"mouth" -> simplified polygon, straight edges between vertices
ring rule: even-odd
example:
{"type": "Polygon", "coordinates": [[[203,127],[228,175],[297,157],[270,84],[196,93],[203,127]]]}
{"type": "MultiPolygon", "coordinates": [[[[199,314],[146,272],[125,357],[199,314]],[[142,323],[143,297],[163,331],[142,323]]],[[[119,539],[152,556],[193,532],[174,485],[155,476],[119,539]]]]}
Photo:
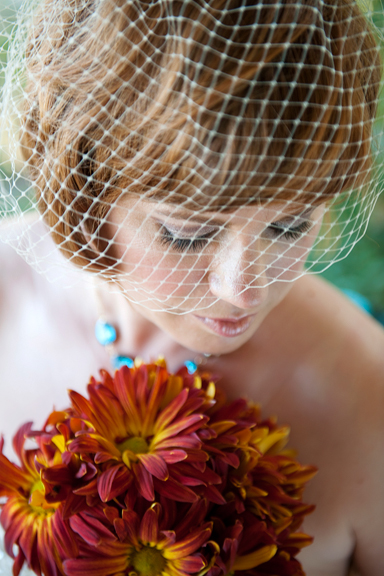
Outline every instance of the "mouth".
{"type": "Polygon", "coordinates": [[[194,317],[205,325],[205,326],[218,335],[230,338],[236,337],[246,332],[249,328],[256,314],[252,314],[238,318],[211,318],[194,315],[194,317]]]}

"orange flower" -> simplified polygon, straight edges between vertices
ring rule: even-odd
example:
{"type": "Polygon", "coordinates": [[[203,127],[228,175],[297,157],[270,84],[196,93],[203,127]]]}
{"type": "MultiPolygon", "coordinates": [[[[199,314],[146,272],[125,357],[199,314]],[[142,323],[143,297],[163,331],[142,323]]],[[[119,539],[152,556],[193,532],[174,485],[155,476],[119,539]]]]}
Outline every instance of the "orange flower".
{"type": "MultiPolygon", "coordinates": [[[[77,556],[78,550],[76,540],[69,526],[68,522],[63,519],[61,512],[61,505],[49,503],[45,498],[45,488],[35,464],[36,456],[44,463],[45,457],[39,450],[24,450],[25,436],[31,432],[31,423],[27,423],[19,429],[14,439],[14,448],[21,462],[21,466],[17,466],[9,461],[3,453],[3,439],[0,444],[0,495],[8,498],[2,508],[1,523],[5,531],[5,550],[14,559],[13,547],[17,544],[19,551],[13,569],[14,576],[18,575],[25,562],[28,566],[38,574],[42,573],[46,576],[56,576],[64,573],[62,567],[62,557],[77,556]]],[[[59,462],[61,458],[59,451],[53,454],[51,462],[45,462],[46,466],[59,462]]]]}

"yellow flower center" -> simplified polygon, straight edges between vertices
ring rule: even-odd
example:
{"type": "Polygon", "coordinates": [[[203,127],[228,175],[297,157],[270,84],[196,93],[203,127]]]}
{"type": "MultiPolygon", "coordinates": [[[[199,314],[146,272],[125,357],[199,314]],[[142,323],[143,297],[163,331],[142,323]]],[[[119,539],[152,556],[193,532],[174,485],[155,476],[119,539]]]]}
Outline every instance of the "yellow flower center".
{"type": "Polygon", "coordinates": [[[117,447],[120,451],[122,453],[127,450],[129,450],[135,454],[139,454],[148,453],[149,450],[149,446],[144,438],[135,436],[136,437],[131,437],[118,444],[117,443],[117,447]]]}
{"type": "Polygon", "coordinates": [[[42,492],[44,495],[45,490],[44,485],[40,478],[38,478],[34,483],[32,486],[31,491],[31,496],[35,491],[42,492]]]}
{"type": "Polygon", "coordinates": [[[29,500],[29,505],[33,508],[36,513],[45,515],[54,513],[56,508],[58,507],[60,503],[47,503],[45,499],[45,488],[43,482],[39,479],[37,479],[31,488],[29,500]]]}
{"type": "Polygon", "coordinates": [[[155,548],[145,546],[140,550],[135,552],[131,560],[133,566],[136,572],[140,576],[159,576],[163,571],[166,565],[166,561],[159,550],[155,548]]]}

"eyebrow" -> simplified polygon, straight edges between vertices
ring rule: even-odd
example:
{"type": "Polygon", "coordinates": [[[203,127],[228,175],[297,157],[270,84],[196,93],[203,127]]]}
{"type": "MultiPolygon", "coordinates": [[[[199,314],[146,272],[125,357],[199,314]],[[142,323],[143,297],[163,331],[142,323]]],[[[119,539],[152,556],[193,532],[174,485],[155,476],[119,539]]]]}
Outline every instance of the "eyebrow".
{"type": "Polygon", "coordinates": [[[310,206],[310,207],[303,211],[304,212],[299,212],[285,215],[280,219],[282,220],[277,220],[274,222],[278,222],[290,219],[304,218],[310,215],[317,207],[318,206],[310,206]]]}
{"type": "Polygon", "coordinates": [[[178,211],[176,207],[175,213],[163,213],[164,216],[172,218],[176,220],[184,220],[193,223],[218,226],[223,226],[223,220],[208,215],[204,216],[202,215],[196,214],[186,209],[182,208],[181,207],[178,211]]]}
{"type": "MultiPolygon", "coordinates": [[[[204,217],[203,215],[196,214],[189,210],[175,205],[169,204],[163,206],[167,209],[170,206],[175,207],[175,214],[171,213],[163,214],[164,216],[172,218],[176,220],[185,220],[193,223],[217,226],[223,226],[223,220],[208,215],[204,217]]],[[[282,217],[273,221],[272,224],[274,223],[283,222],[291,219],[302,218],[310,215],[318,206],[311,206],[303,211],[297,211],[297,213],[282,215],[282,217]]],[[[224,213],[226,216],[228,213],[224,213]]]]}

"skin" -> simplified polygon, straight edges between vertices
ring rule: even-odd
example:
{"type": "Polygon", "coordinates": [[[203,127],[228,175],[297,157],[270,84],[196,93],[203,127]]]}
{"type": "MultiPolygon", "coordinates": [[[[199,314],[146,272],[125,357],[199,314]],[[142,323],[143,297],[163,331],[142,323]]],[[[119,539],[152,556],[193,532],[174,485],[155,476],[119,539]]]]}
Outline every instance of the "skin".
{"type": "MultiPolygon", "coordinates": [[[[118,353],[139,353],[145,360],[163,353],[171,369],[200,352],[209,352],[221,356],[211,356],[205,365],[208,369],[224,375],[221,382],[229,397],[244,396],[261,403],[265,415],[277,414],[279,423],[292,425],[290,444],[298,451],[300,461],[317,465],[320,471],[306,489],[305,501],[317,504],[316,512],[307,518],[303,529],[315,537],[314,544],[302,552],[300,558],[308,576],[345,576],[353,560],[362,576],[382,576],[384,569],[382,542],[384,531],[384,418],[384,334],[382,328],[321,279],[305,275],[291,284],[276,283],[267,288],[256,284],[239,290],[243,268],[226,251],[226,258],[218,259],[211,255],[212,268],[205,279],[210,291],[204,290],[204,297],[213,297],[214,303],[208,309],[213,317],[258,311],[248,330],[237,338],[227,338],[216,334],[189,313],[178,316],[162,311],[149,310],[141,305],[130,305],[122,295],[111,293],[104,283],[99,292],[106,318],[116,323],[119,332],[118,353]],[[212,282],[211,274],[218,276],[220,281],[212,282]],[[225,269],[223,262],[229,262],[231,268],[225,269]]],[[[93,327],[98,314],[93,287],[83,282],[66,291],[38,275],[7,246],[0,244],[0,256],[4,273],[0,280],[0,349],[4,352],[0,368],[0,424],[8,440],[6,450],[10,454],[9,439],[19,425],[34,415],[39,426],[54,404],[59,408],[66,405],[65,388],[74,388],[84,393],[89,375],[108,365],[108,357],[95,341],[93,327]]],[[[264,229],[276,216],[263,214],[266,218],[257,220],[264,229]]],[[[232,241],[223,241],[228,250],[237,248],[232,241]]],[[[237,221],[228,226],[233,233],[239,231],[237,221]]]]}

